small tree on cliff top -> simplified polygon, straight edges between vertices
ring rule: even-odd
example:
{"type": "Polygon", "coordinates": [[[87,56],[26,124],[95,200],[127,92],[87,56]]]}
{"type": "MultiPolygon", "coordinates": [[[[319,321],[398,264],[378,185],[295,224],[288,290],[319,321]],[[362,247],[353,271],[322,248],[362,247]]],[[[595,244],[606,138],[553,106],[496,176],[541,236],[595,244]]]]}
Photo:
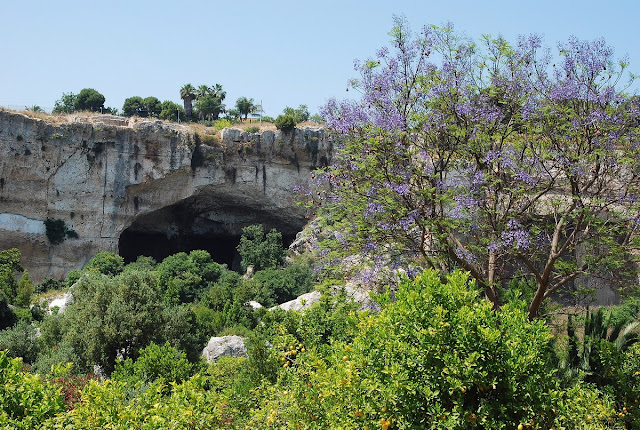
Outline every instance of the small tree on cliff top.
{"type": "Polygon", "coordinates": [[[427,27],[415,38],[400,18],[391,32],[393,49],[381,48],[375,59],[355,64],[362,77],[351,82],[362,94],[361,101],[329,101],[322,113],[333,132],[338,150],[332,167],[314,177],[324,188],[312,194],[335,235],[329,247],[336,262],[343,254],[361,252],[369,256],[374,270],[390,255],[394,268],[412,262],[445,270],[460,267],[468,271],[495,306],[500,306],[499,286],[515,266],[535,277],[536,286],[528,311],[531,318],[537,317],[541,303],[554,292],[583,275],[621,270],[627,254],[637,241],[639,181],[637,128],[640,102],[620,91],[625,63],[614,64],[611,49],[601,40],[586,42],[572,38],[560,46],[555,59],[536,36],[522,37],[514,47],[504,40],[485,37],[479,45],[456,35],[451,27],[427,27]]]}

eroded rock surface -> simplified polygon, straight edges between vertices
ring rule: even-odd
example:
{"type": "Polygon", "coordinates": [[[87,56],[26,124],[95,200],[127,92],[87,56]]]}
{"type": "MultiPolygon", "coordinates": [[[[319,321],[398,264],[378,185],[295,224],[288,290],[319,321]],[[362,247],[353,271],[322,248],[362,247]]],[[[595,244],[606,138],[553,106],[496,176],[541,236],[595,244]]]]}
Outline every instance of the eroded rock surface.
{"type": "Polygon", "coordinates": [[[132,258],[144,247],[169,251],[187,241],[208,243],[239,236],[243,227],[256,223],[280,230],[286,236],[294,237],[304,224],[304,213],[295,203],[294,186],[307,184],[310,170],[329,162],[332,145],[321,128],[297,129],[290,133],[267,131],[254,134],[227,128],[218,136],[198,136],[188,127],[156,121],[131,120],[112,116],[68,117],[66,122],[55,123],[0,109],[0,249],[16,247],[22,252],[24,265],[36,281],[48,276],[60,278],[69,270],[81,268],[96,252],[103,251],[130,253],[132,258]],[[53,246],[46,237],[43,223],[46,218],[63,220],[68,228],[76,232],[78,237],[53,246]]]}
{"type": "Polygon", "coordinates": [[[209,363],[217,361],[221,356],[241,357],[247,355],[247,350],[244,343],[244,338],[237,336],[224,336],[222,337],[212,337],[202,352],[202,356],[209,363]]]}

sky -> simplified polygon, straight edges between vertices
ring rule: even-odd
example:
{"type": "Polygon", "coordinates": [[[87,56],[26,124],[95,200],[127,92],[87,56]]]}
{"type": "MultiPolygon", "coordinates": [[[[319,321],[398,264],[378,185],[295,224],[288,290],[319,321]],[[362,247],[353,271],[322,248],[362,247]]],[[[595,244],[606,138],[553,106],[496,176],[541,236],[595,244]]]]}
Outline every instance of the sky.
{"type": "Polygon", "coordinates": [[[178,90],[188,82],[195,86],[220,84],[227,93],[225,104],[232,109],[238,97],[245,96],[263,105],[265,115],[276,117],[286,106],[297,107],[304,103],[313,115],[330,98],[344,99],[353,94],[346,93],[348,80],[357,77],[352,61],[373,57],[378,49],[389,44],[394,15],[405,16],[416,33],[423,25],[453,23],[456,30],[476,40],[483,34],[500,35],[513,42],[521,35],[536,33],[543,36],[546,45],[553,47],[571,35],[584,40],[603,38],[614,48],[616,57],[628,55],[630,72],[640,73],[640,46],[638,39],[640,3],[635,0],[583,1],[553,0],[520,1],[478,0],[449,0],[287,1],[126,0],[95,1],[79,0],[0,0],[0,62],[0,106],[20,110],[37,104],[49,112],[63,93],[77,93],[84,88],[94,88],[106,97],[105,105],[121,109],[126,98],[152,96],[182,104],[178,90]]]}

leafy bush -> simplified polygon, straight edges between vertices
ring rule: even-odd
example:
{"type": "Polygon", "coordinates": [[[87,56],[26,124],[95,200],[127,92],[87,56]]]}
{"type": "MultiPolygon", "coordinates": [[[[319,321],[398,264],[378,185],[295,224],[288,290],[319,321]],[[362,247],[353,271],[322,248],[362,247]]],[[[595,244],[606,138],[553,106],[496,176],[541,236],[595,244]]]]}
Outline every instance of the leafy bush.
{"type": "Polygon", "coordinates": [[[39,294],[52,290],[57,290],[61,289],[63,285],[61,281],[48,277],[43,279],[39,284],[35,286],[34,293],[39,294]]]}
{"type": "Polygon", "coordinates": [[[281,114],[276,118],[274,123],[277,129],[285,132],[289,132],[293,130],[297,124],[296,120],[294,116],[289,114],[281,114]]]}
{"type": "Polygon", "coordinates": [[[258,133],[260,130],[261,129],[257,126],[250,126],[246,128],[246,131],[249,133],[258,133]]]}
{"type": "Polygon", "coordinates": [[[109,380],[102,383],[91,381],[82,393],[82,403],[66,414],[58,416],[48,424],[48,429],[91,430],[98,428],[108,428],[129,429],[133,428],[156,429],[176,429],[207,430],[215,428],[231,427],[235,417],[217,392],[208,390],[208,379],[201,376],[195,376],[181,383],[174,385],[169,396],[165,395],[164,387],[159,383],[155,383],[137,397],[130,400],[127,384],[117,381],[109,380]]]}
{"type": "Polygon", "coordinates": [[[197,329],[196,314],[186,305],[181,305],[177,306],[168,306],[163,309],[161,316],[162,326],[156,334],[155,342],[167,342],[173,347],[186,353],[188,359],[193,362],[198,361],[202,350],[206,344],[208,337],[201,334],[197,329]]]}
{"type": "Polygon", "coordinates": [[[0,251],[0,291],[4,296],[8,303],[12,303],[15,298],[17,291],[17,283],[15,277],[15,273],[23,270],[20,264],[21,254],[17,247],[0,251]]]}
{"type": "Polygon", "coordinates": [[[109,276],[115,276],[121,273],[124,268],[124,259],[120,256],[110,252],[99,252],[93,256],[85,266],[84,270],[97,272],[109,276]]]}
{"type": "Polygon", "coordinates": [[[602,388],[612,383],[613,370],[619,367],[623,354],[627,349],[638,341],[638,334],[633,331],[638,326],[638,322],[628,323],[619,318],[617,324],[612,324],[612,313],[608,310],[601,307],[595,312],[591,312],[588,308],[585,316],[584,327],[579,340],[576,334],[572,317],[569,315],[568,326],[568,365],[574,372],[579,371],[586,381],[591,382],[602,388]]]}
{"type": "Polygon", "coordinates": [[[200,337],[205,339],[213,336],[217,336],[222,330],[225,324],[225,315],[220,311],[215,310],[203,305],[197,305],[192,308],[195,318],[197,330],[200,337]]]}
{"type": "Polygon", "coordinates": [[[35,362],[39,350],[39,346],[36,340],[36,331],[34,326],[29,322],[25,320],[20,320],[13,327],[0,331],[0,350],[5,350],[8,356],[16,358],[21,357],[25,363],[32,364],[35,362]]]}
{"type": "Polygon", "coordinates": [[[76,238],[78,237],[77,233],[73,230],[67,227],[65,222],[61,219],[57,219],[47,218],[44,222],[46,231],[46,235],[49,241],[52,245],[56,245],[62,243],[67,238],[76,238]]]}
{"type": "Polygon", "coordinates": [[[275,268],[282,264],[285,254],[282,243],[282,235],[277,230],[273,229],[265,235],[262,225],[251,225],[242,229],[242,235],[237,249],[241,257],[241,266],[243,273],[251,265],[255,271],[275,268]]]}
{"type": "Polygon", "coordinates": [[[165,258],[156,268],[159,275],[159,287],[163,293],[167,303],[181,303],[192,302],[204,292],[209,282],[216,282],[221,275],[222,270],[220,265],[212,261],[210,254],[208,252],[200,250],[196,250],[188,254],[181,252],[165,258]]]}
{"type": "Polygon", "coordinates": [[[267,269],[256,272],[251,280],[246,282],[253,285],[253,290],[256,294],[252,299],[257,301],[263,305],[268,307],[289,301],[309,291],[311,287],[313,279],[313,274],[311,270],[307,265],[301,264],[297,264],[281,269],[267,269]]]}
{"type": "Polygon", "coordinates": [[[86,88],[81,90],[77,96],[74,101],[74,106],[76,111],[81,111],[85,110],[92,111],[98,111],[102,108],[104,108],[105,97],[100,93],[94,89],[90,88],[86,88]]]}
{"type": "Polygon", "coordinates": [[[152,257],[146,256],[138,256],[135,262],[130,263],[125,266],[123,271],[147,271],[152,270],[156,267],[157,263],[152,257]]]}
{"type": "Polygon", "coordinates": [[[128,358],[123,361],[117,361],[114,371],[111,376],[112,379],[125,382],[133,386],[137,384],[149,384],[159,379],[166,383],[175,382],[179,383],[187,379],[195,374],[198,368],[196,364],[190,363],[184,352],[181,352],[167,343],[160,345],[151,342],[148,346],[140,350],[138,358],[134,360],[128,358]]]}
{"type": "Polygon", "coordinates": [[[1,289],[0,291],[0,330],[13,326],[16,322],[17,318],[13,310],[9,307],[9,303],[5,294],[1,289]]]}
{"type": "Polygon", "coordinates": [[[615,397],[617,409],[620,417],[624,422],[627,428],[636,430],[640,429],[640,343],[636,343],[630,347],[611,370],[613,374],[614,383],[612,384],[615,397]]]}
{"type": "Polygon", "coordinates": [[[156,287],[157,279],[153,272],[138,272],[130,271],[112,278],[98,273],[90,273],[82,277],[73,288],[74,302],[64,313],[64,339],[73,345],[74,351],[82,359],[79,366],[88,368],[98,363],[108,374],[113,368],[117,353],[127,357],[135,357],[138,351],[157,337],[164,325],[162,312],[164,307],[156,287]]]}
{"type": "Polygon", "coordinates": [[[551,332],[541,321],[529,321],[526,313],[519,307],[506,305],[497,313],[489,302],[477,300],[477,293],[465,274],[458,272],[451,274],[444,283],[437,272],[427,270],[414,281],[402,280],[392,304],[388,293],[379,299],[383,309],[378,315],[363,316],[353,343],[334,342],[330,351],[320,356],[313,350],[303,353],[299,346],[284,353],[283,378],[291,382],[288,393],[277,406],[281,411],[282,421],[311,427],[351,428],[374,427],[453,429],[476,427],[488,429],[516,428],[517,424],[534,422],[543,429],[553,426],[554,403],[552,394],[555,387],[550,351],[551,332]]]}
{"type": "Polygon", "coordinates": [[[293,117],[296,123],[304,122],[309,120],[310,115],[308,111],[308,107],[305,105],[299,105],[299,107],[295,109],[287,106],[283,111],[283,115],[289,115],[293,117]]]}
{"type": "Polygon", "coordinates": [[[33,371],[52,378],[57,377],[56,371],[60,366],[64,366],[67,371],[68,375],[78,375],[87,374],[90,369],[80,365],[82,360],[74,350],[73,346],[68,340],[61,340],[60,342],[47,348],[41,345],[39,353],[33,367],[33,371]]]}
{"type": "Polygon", "coordinates": [[[219,131],[225,128],[228,128],[232,126],[232,122],[227,119],[220,119],[216,121],[215,121],[214,125],[215,129],[219,131]]]}
{"type": "Polygon", "coordinates": [[[48,419],[65,409],[61,394],[53,387],[43,382],[38,375],[29,374],[22,370],[22,360],[17,358],[11,359],[5,351],[0,350],[0,421],[5,429],[38,429],[48,419]]]}
{"type": "Polygon", "coordinates": [[[30,276],[27,270],[25,270],[22,275],[18,284],[16,294],[15,305],[23,307],[28,307],[31,301],[31,297],[34,291],[34,287],[30,276]]]}
{"type": "Polygon", "coordinates": [[[83,273],[81,270],[72,270],[67,273],[67,278],[65,283],[67,288],[69,288],[73,286],[81,277],[83,273]]]}

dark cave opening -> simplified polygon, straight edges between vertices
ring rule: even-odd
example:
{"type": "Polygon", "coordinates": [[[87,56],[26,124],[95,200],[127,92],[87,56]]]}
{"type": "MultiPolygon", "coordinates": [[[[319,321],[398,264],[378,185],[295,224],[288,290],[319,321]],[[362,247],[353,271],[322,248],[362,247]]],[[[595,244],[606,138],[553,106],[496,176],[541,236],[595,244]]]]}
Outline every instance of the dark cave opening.
{"type": "Polygon", "coordinates": [[[193,250],[204,250],[210,253],[214,261],[234,269],[239,267],[240,257],[236,249],[241,236],[212,236],[188,234],[180,234],[174,237],[168,237],[166,233],[160,232],[146,232],[127,229],[121,235],[119,241],[119,253],[127,263],[133,262],[140,256],[148,256],[153,258],[158,262],[171,255],[181,252],[188,253],[193,250]]]}
{"type": "Polygon", "coordinates": [[[234,202],[224,201],[219,197],[215,199],[215,204],[204,204],[205,200],[201,197],[189,199],[141,216],[134,221],[120,236],[118,245],[119,253],[127,263],[133,262],[140,256],[150,256],[158,262],[169,256],[179,252],[189,252],[193,250],[204,250],[210,253],[213,260],[234,270],[240,270],[240,256],[236,249],[239,243],[243,227],[254,224],[262,224],[266,232],[273,228],[281,232],[283,239],[283,246],[288,247],[294,240],[298,231],[302,229],[303,224],[292,217],[288,219],[282,217],[282,211],[276,216],[272,213],[240,205],[234,202]]]}

